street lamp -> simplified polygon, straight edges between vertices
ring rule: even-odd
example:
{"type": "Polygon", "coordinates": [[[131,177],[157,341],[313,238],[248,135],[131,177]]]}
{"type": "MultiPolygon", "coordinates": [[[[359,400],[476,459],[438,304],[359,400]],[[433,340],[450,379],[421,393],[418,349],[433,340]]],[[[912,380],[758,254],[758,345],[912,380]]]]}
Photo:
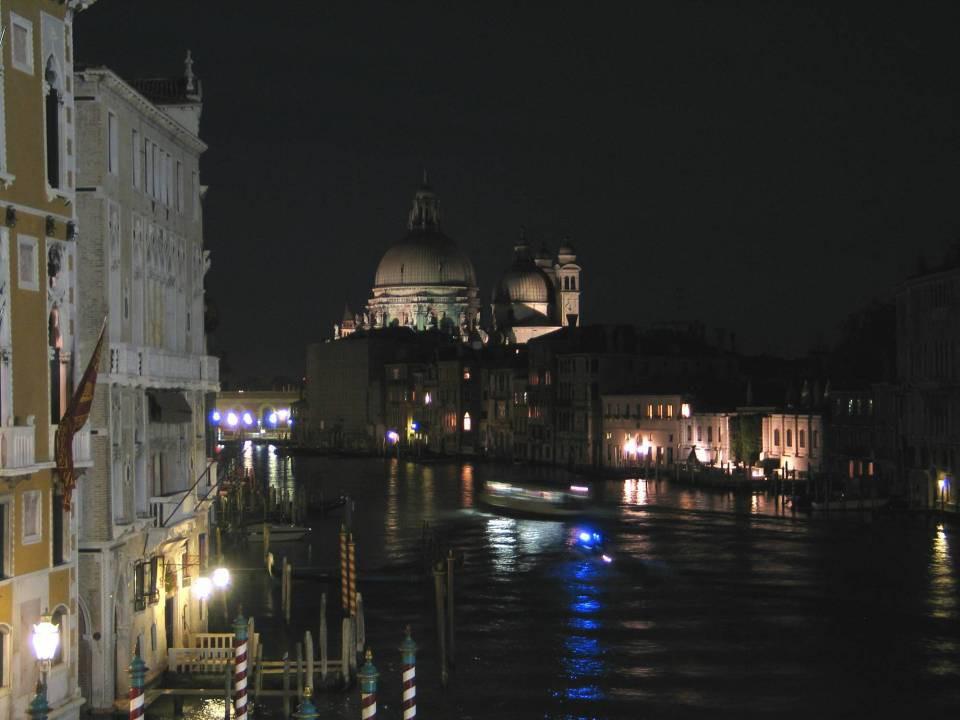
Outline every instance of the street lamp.
{"type": "Polygon", "coordinates": [[[224,567],[217,567],[212,574],[212,580],[213,584],[217,589],[222,590],[226,588],[230,583],[231,578],[229,570],[224,567]]]}
{"type": "Polygon", "coordinates": [[[197,578],[193,581],[192,588],[193,594],[201,601],[207,600],[212,593],[213,589],[213,583],[209,577],[203,576],[197,578]]]}
{"type": "Polygon", "coordinates": [[[46,612],[41,617],[39,623],[33,625],[33,633],[31,639],[33,649],[41,670],[41,679],[37,685],[36,694],[29,707],[29,715],[35,720],[45,720],[49,709],[46,696],[47,688],[47,674],[60,642],[59,631],[59,626],[52,623],[52,617],[46,612]]]}

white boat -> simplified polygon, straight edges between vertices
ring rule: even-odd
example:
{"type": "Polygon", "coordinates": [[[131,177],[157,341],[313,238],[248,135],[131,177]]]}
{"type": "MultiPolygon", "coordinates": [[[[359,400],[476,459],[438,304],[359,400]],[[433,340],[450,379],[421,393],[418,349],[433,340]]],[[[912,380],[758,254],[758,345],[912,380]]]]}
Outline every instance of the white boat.
{"type": "Polygon", "coordinates": [[[833,499],[828,502],[820,501],[814,501],[811,505],[814,510],[847,511],[870,510],[882,508],[889,504],[889,498],[843,498],[839,499],[833,499]]]}
{"type": "Polygon", "coordinates": [[[589,510],[590,502],[590,488],[585,485],[571,485],[563,487],[525,483],[514,483],[502,481],[491,481],[486,483],[479,497],[482,503],[496,510],[511,513],[553,517],[570,517],[581,516],[589,510]]]}
{"type": "Polygon", "coordinates": [[[261,523],[250,525],[247,530],[247,534],[250,539],[262,541],[264,536],[264,526],[269,527],[270,542],[293,542],[301,540],[311,532],[311,528],[296,525],[278,524],[268,524],[261,523]]]}

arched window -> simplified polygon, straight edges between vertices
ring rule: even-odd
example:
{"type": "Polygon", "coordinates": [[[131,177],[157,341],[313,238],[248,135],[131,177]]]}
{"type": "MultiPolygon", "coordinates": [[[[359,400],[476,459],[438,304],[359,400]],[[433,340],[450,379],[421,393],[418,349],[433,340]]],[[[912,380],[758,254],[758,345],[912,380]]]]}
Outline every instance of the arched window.
{"type": "Polygon", "coordinates": [[[793,447],[793,438],[792,429],[786,429],[786,447],[793,447]]]}
{"type": "Polygon", "coordinates": [[[774,438],[773,443],[775,447],[779,447],[780,443],[780,430],[775,428],[773,438],[774,438]]]}
{"type": "Polygon", "coordinates": [[[577,290],[577,285],[576,278],[575,276],[570,278],[570,289],[573,290],[577,290]]]}
{"type": "Polygon", "coordinates": [[[52,624],[58,626],[60,639],[54,656],[52,660],[52,665],[57,665],[65,662],[66,656],[65,647],[69,642],[69,632],[68,613],[66,608],[61,605],[52,613],[51,620],[52,624]]]}
{"type": "Polygon", "coordinates": [[[472,426],[472,420],[469,412],[465,412],[463,419],[463,430],[466,432],[471,430],[472,426]]]}
{"type": "Polygon", "coordinates": [[[47,88],[45,99],[45,126],[47,173],[47,183],[52,188],[57,189],[61,188],[61,133],[60,129],[61,97],[59,86],[59,79],[54,59],[52,55],[48,59],[45,71],[45,77],[47,88]]]}

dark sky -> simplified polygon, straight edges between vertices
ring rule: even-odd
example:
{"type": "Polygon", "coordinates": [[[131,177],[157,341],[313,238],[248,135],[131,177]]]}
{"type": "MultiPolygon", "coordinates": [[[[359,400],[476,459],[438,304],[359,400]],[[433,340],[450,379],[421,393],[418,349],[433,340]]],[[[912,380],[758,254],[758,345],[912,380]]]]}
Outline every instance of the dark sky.
{"type": "Polygon", "coordinates": [[[735,330],[743,348],[802,354],[820,334],[829,339],[840,318],[876,296],[890,293],[924,254],[932,262],[959,236],[957,3],[750,2],[508,3],[227,2],[223,0],[100,0],[75,23],[78,60],[106,64],[125,77],[181,74],[185,48],[191,48],[205,94],[201,134],[210,147],[201,164],[206,185],[205,234],[214,259],[207,290],[221,310],[216,342],[237,374],[300,374],[306,343],[328,336],[347,299],[357,309],[366,298],[379,257],[405,232],[406,213],[424,165],[440,198],[443,227],[473,257],[485,304],[501,270],[508,265],[519,226],[536,242],[571,236],[583,267],[584,322],[694,319],[735,330]]]}

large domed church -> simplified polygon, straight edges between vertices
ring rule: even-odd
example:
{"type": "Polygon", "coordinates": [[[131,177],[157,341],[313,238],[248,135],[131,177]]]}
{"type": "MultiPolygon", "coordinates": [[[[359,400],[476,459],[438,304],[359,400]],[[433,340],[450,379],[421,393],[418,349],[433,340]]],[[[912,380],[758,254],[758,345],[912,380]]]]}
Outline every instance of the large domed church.
{"type": "MultiPolygon", "coordinates": [[[[472,262],[440,228],[439,203],[424,174],[423,182],[415,195],[409,215],[406,235],[388,248],[379,263],[365,313],[355,315],[346,307],[341,324],[334,326],[334,339],[343,338],[357,330],[393,327],[407,327],[420,331],[435,329],[461,339],[486,342],[489,336],[480,327],[480,308],[479,291],[472,262]]],[[[492,298],[493,325],[491,335],[503,343],[521,343],[568,325],[579,326],[580,269],[573,248],[567,242],[562,245],[555,260],[543,249],[533,254],[522,235],[514,250],[514,262],[498,282],[492,298]]]]}
{"type": "Polygon", "coordinates": [[[408,221],[408,232],[400,241],[389,247],[379,263],[367,308],[369,323],[374,327],[406,326],[418,330],[437,328],[447,333],[465,336],[479,325],[480,315],[479,291],[473,266],[470,260],[440,228],[439,202],[424,176],[424,182],[415,195],[408,221]]]}

